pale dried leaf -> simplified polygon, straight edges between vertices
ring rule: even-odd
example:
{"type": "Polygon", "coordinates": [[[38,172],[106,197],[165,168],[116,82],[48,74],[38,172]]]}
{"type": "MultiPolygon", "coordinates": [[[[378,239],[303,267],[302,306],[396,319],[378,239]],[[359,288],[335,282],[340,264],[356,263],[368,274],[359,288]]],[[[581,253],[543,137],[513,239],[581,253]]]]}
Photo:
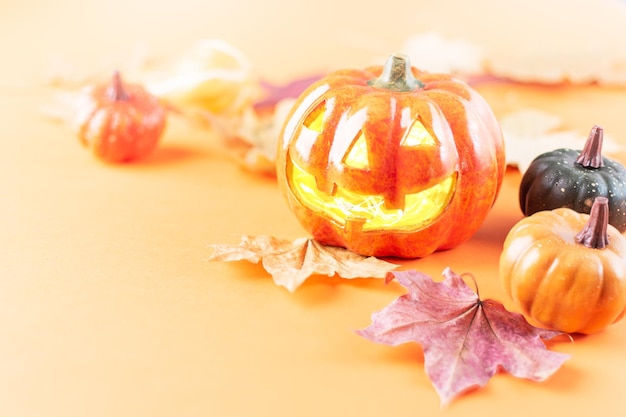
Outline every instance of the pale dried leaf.
{"type": "MultiPolygon", "coordinates": [[[[574,130],[563,130],[561,119],[557,116],[537,109],[522,109],[506,115],[498,119],[502,130],[506,146],[507,165],[516,166],[523,174],[532,161],[540,154],[562,148],[582,149],[587,138],[589,132],[582,133],[574,130]]],[[[609,135],[604,134],[603,150],[605,154],[617,153],[625,148],[613,139],[609,135]]]]}
{"type": "Polygon", "coordinates": [[[45,103],[40,106],[39,110],[42,115],[52,121],[64,124],[73,127],[74,120],[79,111],[82,100],[83,91],[82,90],[76,91],[62,91],[57,93],[52,96],[50,101],[45,103]]]}
{"type": "Polygon", "coordinates": [[[239,115],[256,101],[260,94],[260,82],[250,61],[242,52],[224,40],[211,38],[198,40],[174,62],[172,66],[149,72],[145,74],[143,82],[148,90],[157,96],[170,102],[173,106],[183,109],[198,109],[216,115],[232,116],[239,115]]]}
{"type": "Polygon", "coordinates": [[[343,248],[323,245],[313,239],[301,238],[292,241],[280,239],[270,236],[243,236],[239,244],[219,244],[211,245],[213,252],[209,258],[210,261],[236,261],[243,260],[255,263],[261,261],[264,268],[273,278],[277,285],[285,287],[288,291],[293,292],[304,283],[306,279],[313,275],[337,275],[345,279],[360,278],[384,278],[388,272],[398,267],[397,265],[372,257],[365,257],[354,253],[343,248]]]}
{"type": "Polygon", "coordinates": [[[152,64],[153,58],[148,55],[148,50],[144,44],[134,44],[126,51],[122,51],[122,56],[113,55],[103,56],[97,63],[86,61],[77,62],[59,54],[53,54],[43,69],[43,84],[65,90],[74,90],[98,83],[105,79],[109,79],[115,69],[123,74],[125,79],[135,82],[141,82],[152,64]]]}
{"type": "Polygon", "coordinates": [[[250,145],[250,149],[245,153],[243,162],[245,167],[252,171],[275,175],[275,167],[277,150],[279,138],[284,122],[295,102],[295,98],[284,98],[277,103],[271,113],[264,115],[260,115],[252,109],[244,114],[238,129],[234,134],[239,138],[250,145]]]}
{"type": "Polygon", "coordinates": [[[488,0],[478,0],[473,2],[457,2],[447,1],[431,3],[427,10],[421,9],[414,12],[419,18],[421,30],[435,28],[448,36],[458,36],[479,46],[483,52],[484,66],[490,74],[520,82],[551,84],[562,83],[626,84],[626,3],[622,0],[578,0],[574,3],[566,0],[543,1],[539,0],[528,0],[515,6],[508,2],[496,2],[488,0]],[[469,23],[468,17],[483,9],[489,11],[487,18],[480,19],[478,24],[469,23]]]}
{"type": "MultiPolygon", "coordinates": [[[[231,134],[239,130],[243,113],[250,110],[261,96],[261,83],[252,65],[244,54],[232,45],[220,39],[201,39],[179,56],[169,61],[150,65],[145,51],[134,54],[126,60],[126,65],[114,67],[121,72],[129,82],[140,84],[153,94],[161,99],[168,108],[194,125],[205,129],[214,123],[221,132],[231,134]]],[[[67,121],[75,110],[68,98],[80,95],[82,90],[99,83],[111,76],[112,69],[104,73],[101,69],[84,70],[74,67],[59,58],[53,61],[46,77],[47,83],[61,90],[54,95],[50,103],[43,106],[41,110],[44,115],[57,121],[67,121]]]]}
{"type": "Polygon", "coordinates": [[[436,32],[428,32],[409,37],[405,42],[401,50],[411,58],[412,65],[423,70],[431,72],[465,74],[478,74],[484,72],[484,53],[481,47],[466,40],[462,39],[453,39],[447,38],[436,32]]]}
{"type": "Polygon", "coordinates": [[[262,149],[255,147],[251,147],[244,152],[241,162],[243,168],[251,172],[269,177],[275,177],[276,173],[276,166],[275,155],[266,152],[262,149]]]}
{"type": "Polygon", "coordinates": [[[296,100],[295,98],[284,98],[277,103],[271,113],[266,115],[259,115],[257,112],[249,111],[244,114],[242,122],[237,132],[237,135],[254,147],[267,153],[275,154],[277,147],[279,135],[283,125],[296,100]]]}
{"type": "MultiPolygon", "coordinates": [[[[558,83],[567,82],[575,84],[597,83],[607,85],[626,85],[626,7],[623,1],[609,0],[578,0],[575,9],[570,13],[566,10],[571,6],[571,2],[564,1],[546,2],[537,0],[516,13],[520,18],[507,20],[507,35],[519,40],[513,45],[504,42],[494,43],[489,59],[490,68],[499,75],[525,82],[558,83]],[[520,37],[519,32],[531,27],[526,36],[520,37]]],[[[504,3],[499,7],[505,8],[504,3]]]]}

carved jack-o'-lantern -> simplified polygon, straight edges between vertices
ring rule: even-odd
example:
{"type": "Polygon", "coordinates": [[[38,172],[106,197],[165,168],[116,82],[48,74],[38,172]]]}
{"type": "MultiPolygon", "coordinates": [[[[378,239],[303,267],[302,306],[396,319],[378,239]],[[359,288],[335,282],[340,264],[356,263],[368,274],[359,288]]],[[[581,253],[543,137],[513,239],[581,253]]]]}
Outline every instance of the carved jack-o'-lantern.
{"type": "Polygon", "coordinates": [[[472,88],[448,75],[423,72],[411,67],[407,57],[394,54],[385,65],[364,70],[344,70],[333,73],[313,84],[299,97],[285,123],[279,145],[277,161],[277,178],[290,206],[304,227],[321,243],[345,247],[362,255],[410,257],[426,256],[437,250],[451,248],[468,239],[478,230],[494,203],[504,175],[504,146],[499,126],[489,106],[472,88]]]}

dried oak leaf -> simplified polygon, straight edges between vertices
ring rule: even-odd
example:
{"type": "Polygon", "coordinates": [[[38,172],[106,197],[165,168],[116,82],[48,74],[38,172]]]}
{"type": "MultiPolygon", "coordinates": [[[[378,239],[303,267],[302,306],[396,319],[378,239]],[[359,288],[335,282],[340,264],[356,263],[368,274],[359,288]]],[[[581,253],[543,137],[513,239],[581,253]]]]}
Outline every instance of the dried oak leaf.
{"type": "Polygon", "coordinates": [[[323,245],[314,240],[306,238],[300,238],[293,241],[285,240],[269,236],[243,236],[239,244],[221,244],[211,245],[214,251],[209,258],[210,261],[232,261],[245,260],[255,263],[261,261],[264,269],[272,275],[274,281],[277,285],[285,287],[288,291],[293,292],[309,277],[315,274],[331,276],[335,274],[347,279],[358,278],[384,278],[386,274],[397,267],[397,265],[372,257],[365,257],[342,248],[323,245]]]}
{"type": "Polygon", "coordinates": [[[543,340],[553,338],[561,333],[532,327],[520,314],[509,312],[495,300],[480,300],[477,293],[467,286],[462,278],[447,267],[443,273],[445,279],[441,282],[434,282],[428,275],[415,271],[390,272],[386,280],[396,278],[401,285],[408,289],[408,293],[398,298],[385,308],[372,316],[372,325],[356,333],[374,342],[391,345],[413,342],[419,343],[424,350],[425,371],[439,395],[443,406],[470,388],[484,386],[493,375],[501,368],[516,377],[539,381],[544,380],[553,374],[570,355],[547,350],[543,340]]]}

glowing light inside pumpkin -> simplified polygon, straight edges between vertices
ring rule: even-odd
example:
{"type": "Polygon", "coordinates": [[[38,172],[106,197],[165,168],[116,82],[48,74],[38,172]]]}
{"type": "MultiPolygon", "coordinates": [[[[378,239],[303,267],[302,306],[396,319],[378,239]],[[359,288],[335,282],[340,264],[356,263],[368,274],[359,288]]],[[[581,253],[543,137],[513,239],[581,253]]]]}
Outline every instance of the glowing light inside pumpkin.
{"type": "Polygon", "coordinates": [[[386,209],[383,196],[377,195],[364,195],[336,186],[333,195],[326,194],[318,189],[314,176],[308,173],[303,169],[291,161],[290,168],[291,187],[298,199],[306,206],[313,210],[326,213],[332,220],[343,226],[350,222],[362,223],[362,231],[381,230],[417,230],[431,223],[446,209],[455,189],[457,175],[454,173],[442,181],[420,192],[405,195],[405,209],[386,209]]]}
{"type": "Polygon", "coordinates": [[[355,168],[362,169],[367,169],[369,166],[369,160],[368,156],[367,143],[365,137],[360,130],[357,138],[353,141],[353,145],[345,158],[343,162],[344,164],[355,168]]]}
{"type": "MultiPolygon", "coordinates": [[[[343,162],[344,164],[353,168],[362,169],[369,169],[369,163],[367,142],[363,133],[360,130],[343,162]]],[[[427,146],[435,146],[437,142],[420,121],[415,121],[402,140],[400,145],[408,147],[427,146]]]]}
{"type": "Polygon", "coordinates": [[[400,144],[403,146],[408,146],[412,147],[419,146],[435,146],[437,143],[435,139],[428,131],[424,125],[418,120],[416,120],[408,131],[403,139],[400,144]]]}
{"type": "Polygon", "coordinates": [[[312,111],[307,115],[303,123],[303,125],[309,129],[321,134],[323,127],[323,121],[326,107],[325,102],[323,102],[319,105],[312,111]]]}
{"type": "MultiPolygon", "coordinates": [[[[411,231],[422,228],[433,222],[447,207],[455,191],[457,174],[453,173],[442,181],[420,192],[406,195],[404,209],[395,209],[386,207],[384,197],[380,195],[364,195],[336,185],[331,195],[318,190],[315,177],[289,159],[288,166],[291,189],[300,201],[314,211],[326,213],[332,220],[345,227],[349,221],[360,225],[362,231],[389,230],[411,231]]],[[[342,162],[347,166],[365,170],[369,169],[368,144],[363,132],[359,130],[342,162]]],[[[404,147],[436,146],[438,142],[421,122],[416,119],[407,131],[399,144],[404,147]]],[[[310,141],[323,131],[326,102],[321,102],[303,119],[303,126],[316,135],[311,137],[304,130],[296,145],[305,142],[310,145],[310,141]]]]}

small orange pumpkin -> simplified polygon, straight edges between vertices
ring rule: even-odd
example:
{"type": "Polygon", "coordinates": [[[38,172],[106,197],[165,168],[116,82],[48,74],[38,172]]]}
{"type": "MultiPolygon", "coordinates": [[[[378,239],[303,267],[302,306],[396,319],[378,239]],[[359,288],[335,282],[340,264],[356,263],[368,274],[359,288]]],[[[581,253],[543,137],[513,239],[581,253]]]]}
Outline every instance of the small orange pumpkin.
{"type": "Polygon", "coordinates": [[[467,84],[446,74],[428,73],[412,67],[406,55],[392,55],[385,65],[361,70],[342,70],[332,73],[310,86],[297,100],[286,121],[280,138],[277,159],[277,179],[290,207],[305,228],[318,241],[327,245],[342,246],[362,255],[393,256],[408,258],[422,257],[439,250],[452,248],[467,240],[478,230],[495,202],[505,171],[504,144],[496,118],[485,100],[467,84]]]}
{"type": "Polygon", "coordinates": [[[165,128],[167,111],[158,98],[150,93],[138,84],[124,84],[119,73],[115,72],[110,82],[90,88],[86,93],[78,106],[79,110],[75,122],[77,126],[79,139],[83,145],[91,150],[95,156],[107,162],[117,163],[135,160],[146,156],[155,149],[165,128]]]}
{"type": "Polygon", "coordinates": [[[544,327],[569,333],[596,333],[622,318],[626,308],[626,237],[608,223],[609,216],[608,199],[604,197],[596,197],[589,214],[580,213],[568,208],[541,211],[519,221],[510,231],[505,240],[499,266],[501,279],[506,292],[529,321],[544,327]]]}

